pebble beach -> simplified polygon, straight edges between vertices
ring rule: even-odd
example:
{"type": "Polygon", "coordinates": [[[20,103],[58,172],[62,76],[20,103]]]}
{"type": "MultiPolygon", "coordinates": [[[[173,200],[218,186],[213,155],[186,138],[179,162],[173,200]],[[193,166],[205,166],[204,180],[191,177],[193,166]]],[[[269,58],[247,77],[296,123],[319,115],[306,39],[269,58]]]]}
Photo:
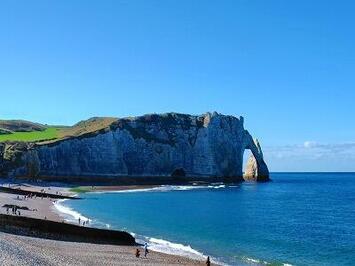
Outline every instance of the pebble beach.
{"type": "MultiPolygon", "coordinates": [[[[18,232],[0,232],[0,259],[1,265],[143,265],[205,265],[205,261],[197,261],[189,258],[155,252],[151,251],[145,259],[143,255],[137,259],[134,254],[138,246],[124,246],[62,241],[20,235],[18,232]]],[[[40,219],[44,219],[59,222],[65,222],[65,216],[58,211],[54,206],[56,199],[52,199],[48,197],[32,197],[30,198],[19,195],[0,192],[0,214],[7,214],[7,209],[2,206],[6,204],[15,205],[28,208],[28,210],[20,210],[20,215],[16,214],[18,216],[23,216],[40,219]]],[[[43,191],[47,193],[73,196],[73,193],[69,192],[68,188],[59,186],[57,187],[53,186],[47,187],[25,184],[3,184],[3,186],[29,191],[34,191],[38,192],[43,191]]],[[[141,255],[143,253],[142,247],[138,247],[141,251],[141,255]]]]}

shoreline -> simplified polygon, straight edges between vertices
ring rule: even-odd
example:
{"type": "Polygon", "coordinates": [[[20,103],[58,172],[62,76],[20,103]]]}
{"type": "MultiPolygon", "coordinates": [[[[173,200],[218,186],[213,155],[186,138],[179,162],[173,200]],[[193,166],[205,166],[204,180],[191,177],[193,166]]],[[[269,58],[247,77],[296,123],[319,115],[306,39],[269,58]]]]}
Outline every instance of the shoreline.
{"type": "MultiPolygon", "coordinates": [[[[135,237],[137,243],[144,246],[144,243],[148,243],[149,250],[155,251],[156,252],[174,256],[181,256],[190,259],[195,260],[202,261],[208,256],[193,248],[187,244],[187,245],[169,241],[164,239],[159,239],[154,237],[148,236],[139,235],[134,232],[128,232],[135,237]]],[[[62,211],[63,215],[67,217],[67,221],[77,221],[78,218],[89,220],[91,224],[97,225],[100,227],[110,229],[111,225],[106,223],[98,222],[92,217],[88,217],[69,207],[62,205],[61,203],[67,200],[62,200],[54,204],[58,211],[62,211]],[[74,218],[75,219],[68,219],[68,215],[74,218]]],[[[218,265],[222,265],[222,262],[217,262],[214,258],[210,257],[212,263],[218,265]]],[[[139,189],[134,191],[140,191],[139,189]]],[[[112,190],[114,192],[118,190],[112,190]]],[[[105,193],[104,191],[99,193],[105,193]]]]}
{"type": "MultiPolygon", "coordinates": [[[[208,256],[193,248],[188,244],[184,244],[173,242],[163,239],[159,239],[152,236],[145,236],[137,234],[134,232],[130,232],[136,239],[137,243],[142,245],[147,242],[149,249],[159,253],[175,256],[181,256],[193,260],[204,261],[208,256]]],[[[120,186],[79,186],[83,194],[88,193],[122,193],[139,192],[160,191],[183,190],[187,190],[205,188],[221,188],[226,186],[218,183],[214,185],[179,185],[142,185],[120,186]]],[[[61,203],[67,201],[67,199],[63,199],[55,202],[53,207],[65,217],[68,222],[76,222],[80,216],[81,219],[89,220],[91,224],[95,224],[101,228],[111,228],[111,224],[100,222],[92,222],[95,221],[94,217],[88,217],[76,210],[61,203]]],[[[213,265],[226,265],[223,263],[218,261],[210,256],[211,261],[213,265]]],[[[73,195],[77,197],[77,194],[73,195]]]]}
{"type": "MultiPolygon", "coordinates": [[[[6,210],[2,206],[5,204],[11,204],[22,207],[26,207],[30,210],[21,210],[21,216],[58,222],[64,222],[70,224],[76,224],[76,219],[75,215],[78,214],[84,219],[88,219],[90,222],[90,218],[83,216],[74,210],[70,213],[64,211],[57,208],[67,199],[55,199],[38,197],[26,198],[22,195],[10,194],[0,190],[0,200],[1,206],[0,214],[6,214],[6,210]],[[70,214],[74,219],[68,219],[70,214]]],[[[160,265],[165,265],[166,263],[160,263],[159,260],[163,259],[168,262],[168,264],[191,265],[204,265],[205,259],[196,260],[190,257],[157,251],[152,248],[147,260],[152,256],[155,260],[153,264],[160,265]]],[[[70,188],[64,184],[57,186],[51,186],[49,183],[44,185],[42,184],[37,186],[33,183],[29,184],[25,183],[7,183],[11,187],[15,187],[23,191],[34,191],[38,192],[44,189],[47,194],[50,190],[51,194],[59,193],[66,196],[73,197],[77,193],[70,191],[70,188]]],[[[92,192],[103,192],[122,191],[146,189],[152,189],[160,186],[144,186],[95,186],[96,188],[92,192]]],[[[132,254],[136,247],[134,246],[130,246],[130,252],[125,252],[127,259],[131,260],[130,264],[137,264],[136,258],[132,254]]],[[[58,245],[65,246],[69,243],[72,245],[80,244],[76,242],[66,242],[58,240],[53,240],[45,239],[48,241],[53,241],[53,244],[58,245]]],[[[94,245],[99,246],[104,249],[106,245],[100,244],[80,243],[82,245],[94,245]]],[[[32,238],[29,236],[22,236],[14,234],[14,238],[32,238]]],[[[122,249],[122,246],[114,246],[119,249],[122,249]]],[[[38,238],[37,242],[42,242],[41,238],[38,238]]],[[[0,232],[1,236],[8,233],[0,232]]],[[[4,183],[2,179],[2,181],[2,186],[4,183]]],[[[145,264],[148,261],[144,261],[145,264]]],[[[141,254],[143,253],[141,249],[141,254]]]]}

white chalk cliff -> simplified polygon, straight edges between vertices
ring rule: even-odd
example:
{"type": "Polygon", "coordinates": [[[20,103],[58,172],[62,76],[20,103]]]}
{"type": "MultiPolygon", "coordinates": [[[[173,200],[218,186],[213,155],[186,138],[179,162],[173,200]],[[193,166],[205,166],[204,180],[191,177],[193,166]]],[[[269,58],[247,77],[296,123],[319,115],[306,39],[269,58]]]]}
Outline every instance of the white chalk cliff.
{"type": "Polygon", "coordinates": [[[109,128],[97,132],[62,140],[49,144],[35,145],[21,156],[23,164],[12,172],[16,175],[22,175],[26,173],[37,178],[43,177],[57,179],[61,177],[71,178],[80,177],[100,179],[109,179],[127,181],[132,180],[136,183],[145,181],[162,183],[186,180],[229,181],[241,181],[243,177],[243,154],[245,149],[250,149],[253,155],[252,162],[248,163],[248,167],[245,175],[248,180],[265,181],[269,180],[269,172],[262,153],[259,143],[254,141],[248,131],[244,129],[243,117],[238,118],[219,114],[215,112],[196,116],[174,113],[145,115],[139,117],[119,119],[111,124],[109,128]]]}

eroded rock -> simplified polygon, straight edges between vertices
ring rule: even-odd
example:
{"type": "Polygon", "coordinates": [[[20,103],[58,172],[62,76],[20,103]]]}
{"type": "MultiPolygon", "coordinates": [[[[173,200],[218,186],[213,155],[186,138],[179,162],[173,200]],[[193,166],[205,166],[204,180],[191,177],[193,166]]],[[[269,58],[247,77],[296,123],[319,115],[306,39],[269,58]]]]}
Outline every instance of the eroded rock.
{"type": "Polygon", "coordinates": [[[149,177],[161,180],[177,177],[189,180],[217,180],[234,182],[243,180],[242,164],[244,149],[250,149],[255,157],[255,171],[251,172],[256,181],[268,180],[268,170],[263,158],[259,143],[254,141],[249,132],[244,129],[243,119],[219,114],[215,112],[197,116],[172,113],[147,115],[138,117],[119,119],[104,130],[43,145],[37,145],[30,150],[23,152],[22,158],[23,164],[12,171],[18,176],[32,175],[38,178],[45,177],[66,177],[107,178],[122,179],[128,177],[134,177],[135,181],[149,177]]]}

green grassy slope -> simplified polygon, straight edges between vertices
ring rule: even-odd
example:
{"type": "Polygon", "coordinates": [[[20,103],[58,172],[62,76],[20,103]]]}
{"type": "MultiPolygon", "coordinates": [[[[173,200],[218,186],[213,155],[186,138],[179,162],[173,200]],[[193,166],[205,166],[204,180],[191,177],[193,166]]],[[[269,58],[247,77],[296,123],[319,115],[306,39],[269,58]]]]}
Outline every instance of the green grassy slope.
{"type": "Polygon", "coordinates": [[[0,120],[0,142],[9,141],[38,142],[41,144],[46,144],[51,143],[56,141],[73,137],[77,137],[85,134],[95,132],[109,127],[118,118],[108,117],[96,117],[86,120],[82,121],[72,126],[49,126],[22,120],[0,120]]]}
{"type": "Polygon", "coordinates": [[[21,132],[15,132],[11,134],[4,134],[0,135],[0,142],[9,141],[18,141],[31,142],[45,140],[54,139],[58,138],[58,130],[57,128],[49,127],[42,131],[21,132]]]}

